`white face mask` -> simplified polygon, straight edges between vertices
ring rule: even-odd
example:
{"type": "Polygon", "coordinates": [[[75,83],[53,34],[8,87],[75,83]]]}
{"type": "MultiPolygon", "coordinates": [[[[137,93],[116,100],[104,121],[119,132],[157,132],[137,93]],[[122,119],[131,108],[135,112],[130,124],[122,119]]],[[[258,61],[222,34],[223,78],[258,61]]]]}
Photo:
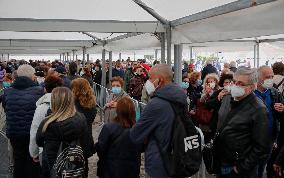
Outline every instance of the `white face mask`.
{"type": "Polygon", "coordinates": [[[228,86],[224,86],[224,90],[228,92],[231,92],[231,85],[226,85],[228,86]]]}
{"type": "Polygon", "coordinates": [[[214,89],[216,85],[216,83],[212,82],[213,83],[209,83],[209,87],[212,89],[214,89]]]}
{"type": "Polygon", "coordinates": [[[245,89],[241,87],[234,85],[233,84],[230,88],[232,97],[234,98],[241,97],[245,95],[245,89]]]}
{"type": "Polygon", "coordinates": [[[264,80],[264,81],[262,85],[263,88],[268,89],[272,88],[273,86],[273,80],[271,79],[268,79],[264,80]]]}
{"type": "Polygon", "coordinates": [[[147,80],[146,84],[145,82],[145,87],[148,94],[151,95],[155,92],[156,89],[153,83],[149,80],[147,80]]]}
{"type": "Polygon", "coordinates": [[[80,75],[81,77],[84,73],[82,70],[80,73],[80,75]]]}

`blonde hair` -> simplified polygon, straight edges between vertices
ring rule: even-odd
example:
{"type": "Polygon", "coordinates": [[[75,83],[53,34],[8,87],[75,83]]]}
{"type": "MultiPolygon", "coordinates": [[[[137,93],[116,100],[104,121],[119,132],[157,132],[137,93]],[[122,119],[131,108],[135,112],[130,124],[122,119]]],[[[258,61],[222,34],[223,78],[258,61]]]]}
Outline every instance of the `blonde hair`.
{"type": "Polygon", "coordinates": [[[46,117],[47,120],[44,125],[42,131],[45,132],[50,123],[55,122],[63,121],[69,118],[74,116],[76,112],[74,101],[72,93],[70,89],[65,87],[58,87],[54,89],[53,89],[51,97],[51,108],[52,114],[46,117]]]}
{"type": "Polygon", "coordinates": [[[206,76],[203,82],[203,88],[205,91],[205,87],[209,79],[214,79],[216,84],[215,90],[216,89],[218,89],[219,77],[217,74],[213,73],[207,75],[206,76]]]}

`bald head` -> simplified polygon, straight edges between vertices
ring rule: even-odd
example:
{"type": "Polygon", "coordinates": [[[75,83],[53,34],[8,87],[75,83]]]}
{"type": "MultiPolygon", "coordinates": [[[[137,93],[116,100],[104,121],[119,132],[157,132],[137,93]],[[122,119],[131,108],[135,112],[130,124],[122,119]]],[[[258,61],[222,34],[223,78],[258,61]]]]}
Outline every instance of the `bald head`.
{"type": "Polygon", "coordinates": [[[150,75],[154,75],[158,76],[157,75],[163,78],[164,78],[165,81],[170,82],[173,80],[173,73],[171,69],[171,66],[166,64],[157,64],[159,65],[155,65],[152,69],[151,67],[150,74],[150,75]]]}

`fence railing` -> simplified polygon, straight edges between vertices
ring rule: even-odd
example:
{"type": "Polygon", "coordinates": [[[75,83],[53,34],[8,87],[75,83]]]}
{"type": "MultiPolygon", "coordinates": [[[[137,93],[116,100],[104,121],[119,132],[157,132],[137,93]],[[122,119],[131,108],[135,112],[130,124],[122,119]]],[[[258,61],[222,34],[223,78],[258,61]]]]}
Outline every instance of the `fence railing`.
{"type": "MultiPolygon", "coordinates": [[[[107,97],[111,94],[111,90],[99,84],[95,83],[94,84],[94,93],[95,91],[97,105],[100,111],[100,119],[103,123],[104,119],[103,118],[104,116],[104,105],[105,107],[107,97]]],[[[136,114],[136,119],[139,119],[140,115],[140,114],[144,108],[145,108],[146,104],[138,101],[130,97],[132,100],[135,106],[136,114]]]]}

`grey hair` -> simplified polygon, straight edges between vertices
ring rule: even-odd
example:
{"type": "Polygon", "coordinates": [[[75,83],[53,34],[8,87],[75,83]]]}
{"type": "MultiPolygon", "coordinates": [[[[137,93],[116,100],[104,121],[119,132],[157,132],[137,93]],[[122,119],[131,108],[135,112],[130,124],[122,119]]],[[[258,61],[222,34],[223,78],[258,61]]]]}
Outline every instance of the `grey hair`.
{"type": "Polygon", "coordinates": [[[17,71],[17,76],[24,76],[30,78],[32,78],[34,76],[35,70],[32,66],[26,64],[19,66],[19,67],[17,71]]]}
{"type": "Polygon", "coordinates": [[[239,67],[234,75],[234,77],[237,76],[241,75],[245,75],[249,77],[250,84],[256,84],[258,81],[258,74],[256,69],[254,69],[246,67],[239,67]]]}
{"type": "Polygon", "coordinates": [[[262,77],[262,73],[263,69],[267,69],[265,68],[273,70],[268,66],[264,66],[266,65],[259,67],[257,70],[258,75],[258,79],[259,81],[262,77]]]}

